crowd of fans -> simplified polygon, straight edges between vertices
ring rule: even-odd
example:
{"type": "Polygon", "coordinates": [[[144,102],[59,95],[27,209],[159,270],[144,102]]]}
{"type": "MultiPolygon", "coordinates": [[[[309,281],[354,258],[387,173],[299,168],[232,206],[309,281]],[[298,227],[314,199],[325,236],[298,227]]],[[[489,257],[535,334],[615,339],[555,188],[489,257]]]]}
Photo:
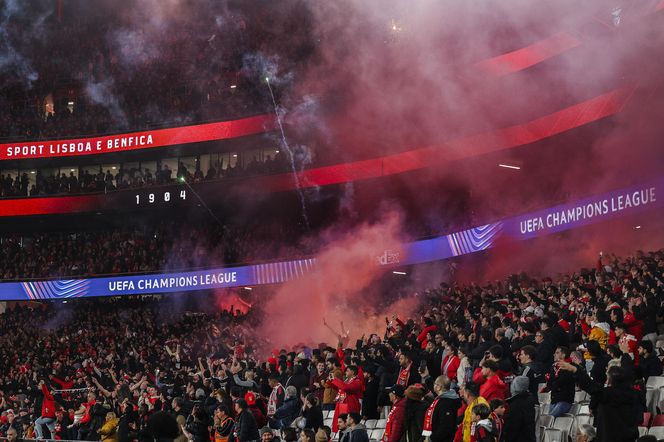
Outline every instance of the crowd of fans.
{"type": "Polygon", "coordinates": [[[0,173],[0,197],[12,198],[17,197],[109,192],[117,190],[172,184],[178,181],[184,181],[192,183],[288,172],[290,168],[289,162],[284,153],[279,152],[273,157],[268,154],[262,162],[255,157],[244,166],[239,161],[222,169],[219,164],[210,166],[205,173],[198,167],[193,171],[189,169],[180,161],[177,170],[173,170],[166,164],[161,164],[157,170],[152,170],[148,168],[130,168],[126,170],[121,166],[117,171],[109,169],[105,171],[100,167],[98,173],[94,174],[87,170],[77,177],[71,170],[68,174],[62,173],[58,176],[53,171],[46,177],[41,170],[36,170],[35,183],[31,185],[28,173],[24,172],[16,175],[0,173]]]}
{"type": "MultiPolygon", "coordinates": [[[[229,5],[216,2],[202,2],[196,5],[159,5],[160,11],[142,11],[143,4],[127,7],[135,13],[129,15],[111,2],[103,2],[92,9],[84,2],[69,3],[57,14],[53,3],[29,5],[29,7],[3,10],[2,26],[5,31],[5,42],[13,53],[0,77],[3,104],[0,108],[0,138],[34,140],[92,135],[127,130],[135,130],[236,117],[272,109],[271,97],[263,80],[266,74],[276,76],[297,66],[311,51],[305,38],[289,43],[289,38],[307,31],[307,22],[296,2],[285,3],[281,9],[257,8],[248,3],[229,5]],[[275,33],[283,33],[282,26],[291,26],[289,35],[276,39],[275,33]],[[279,70],[271,66],[279,58],[279,70]]],[[[277,100],[286,82],[272,81],[277,100]]]]}
{"type": "MultiPolygon", "coordinates": [[[[297,440],[308,441],[369,441],[363,422],[385,418],[383,441],[524,441],[535,442],[537,402],[542,393],[550,394],[549,414],[560,417],[570,410],[578,387],[589,394],[594,426],[580,426],[578,439],[612,442],[635,441],[646,406],[646,379],[662,375],[658,331],[663,313],[664,250],[623,259],[612,257],[592,268],[554,280],[514,276],[494,284],[462,286],[444,284],[427,292],[418,316],[411,318],[387,317],[385,329],[351,341],[346,326],[339,331],[328,325],[331,341],[314,347],[292,343],[286,348],[254,334],[261,317],[256,307],[244,315],[227,312],[209,313],[176,311],[165,300],[117,299],[72,302],[67,306],[48,304],[15,308],[0,315],[0,432],[2,436],[115,441],[147,440],[214,441],[297,440]],[[325,409],[334,412],[331,423],[323,418],[325,409]]],[[[278,312],[269,312],[269,320],[278,320],[278,312]]],[[[349,326],[361,330],[361,323],[349,326]]]]}
{"type": "Polygon", "coordinates": [[[273,54],[268,34],[259,30],[263,22],[248,11],[230,11],[227,6],[213,5],[187,8],[186,14],[174,14],[159,18],[168,29],[166,34],[153,20],[146,28],[137,10],[136,24],[110,4],[103,4],[93,11],[86,7],[70,7],[59,17],[49,11],[32,11],[38,7],[26,8],[24,15],[4,16],[7,42],[18,54],[15,69],[9,66],[0,78],[0,85],[6,90],[0,115],[0,137],[15,139],[46,139],[98,134],[130,129],[135,130],[244,115],[264,111],[271,102],[266,87],[259,82],[265,70],[246,62],[247,54],[273,54]],[[30,38],[26,38],[26,29],[30,29],[30,38]]]}
{"type": "Polygon", "coordinates": [[[277,256],[284,258],[306,255],[313,252],[313,245],[297,241],[298,233],[296,226],[289,226],[276,223],[226,224],[202,224],[183,229],[175,223],[164,222],[157,226],[151,227],[70,232],[19,234],[0,237],[0,280],[77,277],[111,274],[144,273],[163,271],[179,271],[269,260],[277,256]],[[280,238],[280,242],[269,239],[280,238]]]}

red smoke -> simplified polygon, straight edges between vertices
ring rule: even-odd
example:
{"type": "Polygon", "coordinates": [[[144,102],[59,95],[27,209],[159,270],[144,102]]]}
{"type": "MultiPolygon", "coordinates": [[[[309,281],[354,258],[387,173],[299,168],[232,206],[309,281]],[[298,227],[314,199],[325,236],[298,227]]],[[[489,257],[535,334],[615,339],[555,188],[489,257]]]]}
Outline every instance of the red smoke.
{"type": "Polygon", "coordinates": [[[215,307],[219,310],[232,312],[234,314],[238,311],[242,314],[246,314],[252,309],[252,304],[241,296],[241,289],[236,290],[216,290],[214,296],[215,307]]]}
{"type": "Polygon", "coordinates": [[[323,341],[335,345],[337,338],[323,323],[324,319],[336,332],[340,333],[342,320],[351,340],[372,332],[379,332],[385,328],[384,316],[393,313],[408,314],[414,310],[414,300],[398,302],[393,306],[387,305],[383,297],[371,286],[386,270],[378,265],[379,257],[386,251],[397,252],[403,240],[400,234],[400,222],[397,215],[389,213],[381,223],[363,225],[343,234],[327,233],[324,240],[327,244],[316,258],[316,269],[303,277],[278,287],[275,292],[265,303],[263,308],[265,316],[263,323],[257,333],[276,347],[301,341],[312,346],[323,341]]]}

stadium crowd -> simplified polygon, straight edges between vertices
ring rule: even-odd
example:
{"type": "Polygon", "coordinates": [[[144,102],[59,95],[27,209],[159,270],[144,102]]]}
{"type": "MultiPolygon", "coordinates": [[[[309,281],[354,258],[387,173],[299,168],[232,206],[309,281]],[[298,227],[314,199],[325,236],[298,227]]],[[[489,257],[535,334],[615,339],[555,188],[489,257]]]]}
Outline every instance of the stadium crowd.
{"type": "MultiPolygon", "coordinates": [[[[149,13],[154,19],[143,18],[142,3],[137,4],[135,17],[129,16],[113,2],[103,2],[92,8],[85,2],[70,2],[58,13],[53,3],[45,3],[23,10],[16,8],[3,9],[2,26],[5,31],[5,41],[12,54],[0,78],[3,91],[0,109],[0,138],[36,140],[98,135],[128,130],[138,130],[239,117],[273,110],[270,94],[263,80],[266,74],[277,76],[284,72],[295,73],[296,67],[312,53],[308,42],[298,40],[298,31],[307,32],[306,12],[294,2],[285,2],[282,8],[257,8],[251,2],[229,5],[211,1],[185,7],[165,5],[159,14],[149,13]],[[275,38],[283,26],[289,26],[293,35],[275,38]]],[[[273,81],[272,86],[277,102],[288,81],[273,81]]]]}
{"type": "Polygon", "coordinates": [[[306,441],[369,441],[366,424],[383,419],[382,441],[535,442],[539,401],[547,394],[550,404],[540,403],[540,413],[560,417],[571,411],[579,387],[589,394],[593,425],[579,425],[577,440],[609,442],[636,441],[645,409],[651,409],[646,379],[661,375],[658,330],[663,312],[664,250],[623,259],[607,258],[595,267],[555,280],[515,276],[488,285],[442,286],[427,291],[418,316],[411,318],[387,317],[385,329],[351,342],[343,324],[340,332],[329,325],[331,345],[308,346],[292,343],[287,348],[253,334],[258,321],[278,319],[278,313],[253,309],[244,315],[228,311],[183,313],[164,300],[134,298],[72,301],[66,307],[59,303],[15,307],[0,316],[0,430],[1,436],[114,441],[148,440],[211,441],[301,440],[306,441]],[[331,422],[323,417],[333,412],[331,422]]]}
{"type": "Polygon", "coordinates": [[[89,169],[85,170],[80,176],[76,176],[71,170],[68,175],[62,172],[59,177],[53,170],[47,176],[40,170],[35,171],[35,183],[30,185],[30,179],[27,171],[13,175],[9,173],[5,174],[0,172],[0,197],[12,198],[16,197],[111,192],[117,190],[173,184],[177,180],[192,183],[279,173],[289,172],[290,166],[285,154],[279,152],[273,157],[268,154],[262,162],[254,156],[244,167],[240,162],[223,168],[218,164],[210,166],[205,173],[199,167],[192,171],[180,161],[177,170],[172,170],[167,164],[163,164],[156,170],[134,167],[127,169],[120,167],[117,171],[109,169],[105,171],[100,167],[96,174],[90,173],[89,169]]]}
{"type": "Polygon", "coordinates": [[[283,258],[313,253],[314,249],[304,241],[297,242],[298,233],[296,226],[285,226],[277,223],[225,224],[203,224],[187,229],[180,229],[176,223],[164,221],[158,225],[148,228],[101,229],[73,232],[66,231],[8,235],[0,236],[0,280],[30,279],[56,277],[92,276],[110,274],[145,273],[161,271],[178,271],[268,260],[279,256],[283,258]]]}

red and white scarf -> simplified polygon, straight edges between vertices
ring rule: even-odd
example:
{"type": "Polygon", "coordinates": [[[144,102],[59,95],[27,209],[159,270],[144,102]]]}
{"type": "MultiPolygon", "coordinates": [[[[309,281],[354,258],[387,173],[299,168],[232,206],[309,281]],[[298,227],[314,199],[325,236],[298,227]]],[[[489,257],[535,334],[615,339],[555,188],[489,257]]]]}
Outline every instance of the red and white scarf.
{"type": "Polygon", "coordinates": [[[428,408],[425,414],[423,431],[422,434],[424,436],[431,436],[432,432],[433,419],[433,415],[440,398],[436,398],[433,402],[428,408]]]}
{"type": "Polygon", "coordinates": [[[270,395],[268,402],[267,413],[269,417],[275,414],[277,409],[278,403],[278,396],[279,392],[284,390],[282,385],[279,382],[273,389],[270,395]]]}
{"type": "Polygon", "coordinates": [[[405,388],[409,385],[408,384],[412,362],[411,362],[408,366],[400,371],[397,381],[397,385],[399,385],[405,388]]]}
{"type": "MultiPolygon", "coordinates": [[[[347,394],[345,391],[339,390],[337,395],[335,399],[336,402],[343,403],[345,400],[347,396],[347,394]]],[[[346,383],[350,383],[358,377],[355,376],[351,378],[346,380],[346,383]]]]}
{"type": "MultiPolygon", "coordinates": [[[[385,431],[383,435],[382,442],[388,442],[391,433],[394,415],[396,413],[397,407],[397,403],[394,403],[388,415],[388,417],[386,421],[386,426],[385,431]]],[[[399,401],[404,400],[402,397],[399,401]]]]}

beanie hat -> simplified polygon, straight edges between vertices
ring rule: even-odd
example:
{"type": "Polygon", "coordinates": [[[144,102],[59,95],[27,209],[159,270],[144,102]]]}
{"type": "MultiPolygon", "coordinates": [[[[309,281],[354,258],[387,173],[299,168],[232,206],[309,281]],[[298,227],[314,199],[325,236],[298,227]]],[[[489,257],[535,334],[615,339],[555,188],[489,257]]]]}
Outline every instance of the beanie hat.
{"type": "Polygon", "coordinates": [[[528,377],[524,376],[516,376],[512,381],[510,388],[511,395],[516,395],[520,393],[525,392],[529,390],[530,381],[529,381],[528,377]]]}
{"type": "Polygon", "coordinates": [[[256,403],[256,397],[254,392],[250,391],[245,394],[244,398],[248,405],[255,405],[256,403]]]}

